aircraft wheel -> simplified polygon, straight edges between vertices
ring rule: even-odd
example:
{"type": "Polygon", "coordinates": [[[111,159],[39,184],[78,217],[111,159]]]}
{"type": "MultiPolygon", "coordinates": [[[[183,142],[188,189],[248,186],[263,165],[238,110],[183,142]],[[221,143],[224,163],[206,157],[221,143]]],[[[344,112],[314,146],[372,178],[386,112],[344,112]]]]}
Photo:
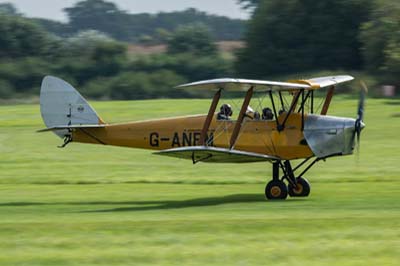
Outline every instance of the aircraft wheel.
{"type": "Polygon", "coordinates": [[[265,191],[265,195],[267,199],[271,200],[286,199],[288,194],[288,192],[287,187],[283,181],[279,180],[271,180],[266,186],[265,191]]]}
{"type": "Polygon", "coordinates": [[[288,192],[291,197],[305,197],[309,196],[310,192],[310,185],[306,178],[298,177],[297,180],[297,187],[295,187],[291,184],[288,185],[288,192]]]}

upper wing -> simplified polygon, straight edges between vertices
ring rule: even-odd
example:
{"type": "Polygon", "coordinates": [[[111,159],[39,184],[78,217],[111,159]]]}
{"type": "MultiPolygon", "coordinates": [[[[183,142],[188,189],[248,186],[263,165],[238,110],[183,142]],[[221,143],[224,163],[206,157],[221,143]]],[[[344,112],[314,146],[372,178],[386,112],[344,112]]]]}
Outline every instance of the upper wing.
{"type": "Polygon", "coordinates": [[[199,88],[209,90],[215,90],[222,89],[232,91],[245,91],[252,87],[256,90],[277,90],[286,91],[303,89],[312,90],[318,89],[352,80],[354,78],[345,74],[340,76],[335,76],[323,77],[315,78],[307,80],[294,80],[287,82],[265,81],[259,80],[239,79],[227,78],[207,80],[184,84],[177,87],[178,88],[191,88],[195,89],[199,88]]]}
{"type": "Polygon", "coordinates": [[[243,151],[233,150],[222,148],[202,146],[192,146],[188,147],[176,148],[160,151],[155,153],[155,154],[168,156],[178,158],[185,159],[189,159],[193,161],[193,163],[201,162],[224,163],[245,163],[254,162],[269,161],[278,160],[278,157],[270,156],[257,153],[247,152],[243,151]]]}
{"type": "Polygon", "coordinates": [[[354,77],[347,75],[342,75],[338,76],[331,76],[314,78],[307,80],[313,83],[318,84],[319,87],[322,88],[335,85],[338,84],[350,81],[354,79],[354,77]]]}
{"type": "Polygon", "coordinates": [[[266,81],[258,80],[240,79],[226,78],[217,79],[207,80],[190,83],[184,84],[176,87],[179,88],[198,88],[212,90],[222,89],[226,90],[235,91],[244,91],[248,89],[253,86],[257,90],[263,90],[268,89],[272,87],[283,90],[289,90],[308,89],[311,87],[306,84],[294,83],[286,82],[266,81]]]}

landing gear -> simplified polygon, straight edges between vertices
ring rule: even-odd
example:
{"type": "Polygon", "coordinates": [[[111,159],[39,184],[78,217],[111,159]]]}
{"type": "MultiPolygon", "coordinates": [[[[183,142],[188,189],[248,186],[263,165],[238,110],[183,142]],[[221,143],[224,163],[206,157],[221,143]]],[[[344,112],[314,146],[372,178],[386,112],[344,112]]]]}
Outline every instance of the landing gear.
{"type": "Polygon", "coordinates": [[[291,197],[305,197],[309,196],[310,192],[310,185],[308,181],[304,178],[302,177],[298,177],[296,180],[296,186],[295,186],[291,183],[288,184],[288,192],[291,197]]]}
{"type": "Polygon", "coordinates": [[[286,199],[288,194],[288,190],[286,184],[279,177],[279,171],[280,163],[278,162],[274,162],[273,165],[273,180],[269,182],[266,186],[265,191],[265,195],[267,199],[272,200],[281,200],[286,199]]]}
{"type": "Polygon", "coordinates": [[[288,189],[286,185],[283,181],[279,180],[271,180],[266,186],[265,191],[265,195],[267,199],[271,200],[275,200],[279,199],[283,200],[287,198],[288,193],[288,189]]]}
{"type": "Polygon", "coordinates": [[[273,180],[267,183],[265,190],[265,195],[268,200],[281,200],[286,199],[288,194],[292,197],[305,197],[309,196],[310,192],[310,184],[306,179],[302,177],[319,159],[316,159],[307,167],[296,178],[294,172],[306,163],[310,158],[309,158],[300,163],[296,168],[292,169],[290,162],[286,160],[283,164],[280,160],[273,163],[273,180]],[[284,174],[281,178],[279,174],[279,169],[283,169],[282,170],[284,174]],[[284,184],[284,180],[287,180],[288,185],[284,184]]]}

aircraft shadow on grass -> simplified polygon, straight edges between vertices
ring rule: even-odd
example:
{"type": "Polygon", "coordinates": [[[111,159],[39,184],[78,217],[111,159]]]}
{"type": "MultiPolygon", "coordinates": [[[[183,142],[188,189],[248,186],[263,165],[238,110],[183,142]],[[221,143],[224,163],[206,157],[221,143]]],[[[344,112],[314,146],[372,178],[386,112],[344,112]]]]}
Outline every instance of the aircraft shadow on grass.
{"type": "MultiPolygon", "coordinates": [[[[177,209],[181,209],[195,207],[217,206],[218,205],[240,203],[267,202],[262,194],[234,194],[220,197],[209,197],[181,200],[151,201],[125,201],[121,202],[113,201],[78,202],[64,202],[52,203],[30,202],[22,202],[0,203],[0,207],[15,207],[57,205],[78,205],[82,206],[87,205],[133,205],[135,206],[120,207],[116,208],[86,211],[82,211],[83,213],[100,212],[114,212],[137,211],[164,210],[177,209]]],[[[284,201],[275,201],[279,203],[284,201]]],[[[293,201],[285,201],[288,202],[295,202],[293,201]]]]}
{"type": "Polygon", "coordinates": [[[216,206],[219,205],[235,203],[265,202],[263,195],[257,194],[235,194],[233,195],[224,196],[220,197],[212,197],[189,199],[185,200],[161,201],[141,201],[131,202],[132,205],[148,205],[146,206],[140,206],[124,207],[92,211],[90,212],[112,212],[135,211],[160,210],[177,209],[196,207],[216,206]]]}

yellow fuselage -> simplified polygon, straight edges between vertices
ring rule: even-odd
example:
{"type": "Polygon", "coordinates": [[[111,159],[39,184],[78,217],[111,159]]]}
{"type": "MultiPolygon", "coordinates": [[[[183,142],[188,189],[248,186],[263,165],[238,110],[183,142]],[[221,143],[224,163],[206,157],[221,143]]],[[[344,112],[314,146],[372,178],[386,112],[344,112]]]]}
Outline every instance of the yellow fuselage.
{"type": "MultiPolygon", "coordinates": [[[[200,141],[201,131],[207,115],[197,115],[156,120],[142,121],[119,124],[107,125],[102,128],[87,128],[84,130],[75,130],[72,134],[73,141],[77,142],[121,146],[126,147],[159,150],[189,146],[196,146],[200,145],[200,141]]],[[[247,119],[243,122],[239,136],[234,146],[234,149],[274,156],[287,160],[303,158],[307,158],[314,155],[304,139],[303,133],[301,129],[302,122],[301,118],[301,114],[295,113],[290,115],[285,125],[285,129],[280,132],[277,129],[276,121],[255,120],[247,119]]],[[[229,142],[231,135],[237,121],[225,121],[217,120],[215,115],[208,130],[207,139],[209,145],[224,148],[229,148],[229,142]]],[[[278,119],[282,122],[286,114],[282,114],[278,119]]]]}

